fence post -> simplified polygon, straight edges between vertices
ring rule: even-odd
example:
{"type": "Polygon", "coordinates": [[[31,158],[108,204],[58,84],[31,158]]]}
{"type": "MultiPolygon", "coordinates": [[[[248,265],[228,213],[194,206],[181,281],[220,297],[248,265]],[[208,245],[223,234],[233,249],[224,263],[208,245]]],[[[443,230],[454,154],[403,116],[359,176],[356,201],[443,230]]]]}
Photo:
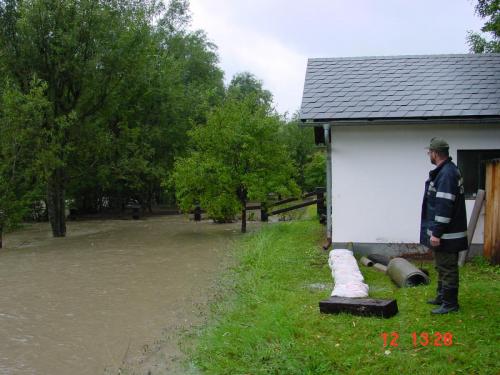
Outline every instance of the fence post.
{"type": "Polygon", "coordinates": [[[318,200],[317,207],[317,214],[320,218],[321,214],[324,214],[325,210],[324,193],[322,188],[316,188],[317,202],[318,200]]]}
{"type": "Polygon", "coordinates": [[[317,200],[317,214],[321,223],[325,224],[326,214],[325,195],[324,197],[325,189],[322,187],[318,187],[314,190],[316,190],[317,200]]]}
{"type": "Polygon", "coordinates": [[[261,202],[261,221],[263,222],[267,222],[268,220],[268,212],[267,203],[265,202],[261,202]]]}
{"type": "Polygon", "coordinates": [[[197,221],[201,221],[201,208],[199,204],[196,204],[194,211],[194,220],[197,221]]]}
{"type": "Polygon", "coordinates": [[[140,214],[139,207],[133,207],[132,210],[132,217],[134,220],[138,220],[140,218],[140,214]]]}
{"type": "Polygon", "coordinates": [[[2,248],[3,244],[3,233],[4,217],[4,213],[1,209],[0,211],[0,249],[2,248]]]}

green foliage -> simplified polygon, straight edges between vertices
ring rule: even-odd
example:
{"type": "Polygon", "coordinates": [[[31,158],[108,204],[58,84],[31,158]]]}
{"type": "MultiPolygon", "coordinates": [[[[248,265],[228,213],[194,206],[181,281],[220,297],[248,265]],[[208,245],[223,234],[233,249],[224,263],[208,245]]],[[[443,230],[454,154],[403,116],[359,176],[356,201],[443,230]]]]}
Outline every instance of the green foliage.
{"type": "Polygon", "coordinates": [[[467,39],[471,52],[476,53],[496,53],[500,52],[500,0],[478,0],[475,9],[476,14],[483,18],[487,19],[484,25],[481,29],[482,33],[487,33],[491,35],[491,39],[489,40],[484,36],[479,33],[470,31],[468,32],[467,39]]]}
{"type": "Polygon", "coordinates": [[[303,191],[306,191],[310,189],[310,185],[306,185],[306,172],[305,170],[306,166],[310,161],[316,149],[314,142],[314,133],[313,128],[301,126],[298,117],[297,113],[293,119],[282,126],[281,132],[281,136],[289,151],[297,169],[296,181],[303,191]]]}
{"type": "MultiPolygon", "coordinates": [[[[43,200],[47,203],[55,235],[65,235],[64,211],[66,200],[72,201],[77,209],[83,212],[97,211],[107,202],[113,208],[120,208],[126,199],[134,197],[146,207],[165,198],[165,183],[174,177],[181,208],[188,210],[197,200],[217,220],[232,219],[250,198],[265,202],[268,191],[287,195],[296,193],[295,177],[303,186],[305,165],[311,153],[312,138],[309,130],[300,129],[296,123],[285,126],[272,107],[272,96],[250,72],[237,74],[225,91],[215,45],[210,42],[203,31],[189,31],[190,16],[188,0],[172,0],[166,4],[157,1],[29,0],[0,0],[0,76],[6,87],[0,87],[3,106],[1,178],[3,205],[13,201],[10,209],[2,208],[10,217],[19,219],[33,202],[43,200]],[[185,158],[180,158],[173,177],[174,160],[187,152],[190,138],[193,151],[185,158]],[[300,171],[295,174],[294,161],[300,171]],[[12,144],[20,146],[12,152],[12,144]]],[[[173,195],[173,188],[166,193],[173,195]]]]}
{"type": "Polygon", "coordinates": [[[312,155],[311,160],[305,165],[304,170],[304,185],[305,189],[309,191],[313,191],[317,187],[326,187],[326,157],[325,152],[319,151],[312,155]]]}
{"type": "Polygon", "coordinates": [[[40,162],[45,157],[47,145],[40,133],[44,133],[45,129],[41,127],[48,112],[50,105],[45,96],[46,84],[36,79],[32,79],[28,93],[24,94],[13,84],[8,81],[0,92],[0,207],[1,214],[0,221],[5,223],[8,227],[16,225],[27,212],[29,205],[36,200],[43,198],[42,187],[37,179],[41,166],[40,162]]]}
{"type": "Polygon", "coordinates": [[[496,37],[500,36],[500,0],[478,0],[476,7],[476,13],[483,18],[488,18],[481,30],[481,31],[486,32],[492,32],[496,37]]]}
{"type": "Polygon", "coordinates": [[[469,45],[471,53],[500,53],[500,41],[495,39],[491,40],[487,39],[479,33],[475,32],[469,31],[467,35],[467,41],[469,45]]]}
{"type": "Polygon", "coordinates": [[[95,119],[99,111],[105,104],[113,88],[119,84],[121,76],[134,65],[141,66],[139,56],[144,60],[142,37],[147,29],[149,12],[147,5],[140,7],[134,1],[118,3],[107,1],[97,3],[91,0],[77,1],[46,1],[36,0],[22,1],[8,0],[0,4],[0,50],[4,58],[4,68],[7,75],[25,94],[28,90],[30,77],[36,76],[46,84],[45,97],[49,104],[47,114],[36,127],[39,131],[34,134],[40,146],[36,151],[39,174],[36,178],[47,185],[47,201],[54,235],[61,236],[65,235],[64,211],[67,182],[71,177],[71,169],[78,161],[76,153],[88,144],[100,141],[90,132],[86,132],[90,139],[81,138],[80,128],[95,119]]]}
{"type": "Polygon", "coordinates": [[[225,166],[223,162],[217,159],[212,155],[203,154],[203,152],[194,152],[189,156],[178,160],[175,165],[174,176],[177,198],[181,209],[186,212],[192,209],[197,204],[204,208],[213,219],[218,222],[223,222],[232,220],[242,207],[240,201],[235,193],[232,178],[232,172],[230,166],[225,166]]]}
{"type": "Polygon", "coordinates": [[[483,256],[476,256],[472,259],[471,264],[478,268],[484,275],[486,273],[490,273],[500,275],[500,265],[492,265],[488,260],[488,259],[483,256]]]}
{"type": "Polygon", "coordinates": [[[280,119],[277,115],[269,113],[269,108],[263,104],[256,106],[256,96],[251,95],[241,100],[230,97],[210,114],[206,125],[195,127],[189,134],[192,145],[190,154],[176,161],[174,176],[177,199],[182,209],[187,211],[193,208],[195,202],[199,202],[202,208],[206,210],[211,217],[217,220],[229,220],[242,210],[248,200],[266,202],[268,193],[275,192],[284,195],[292,195],[297,193],[297,187],[293,179],[294,167],[285,145],[279,142],[280,119]]]}
{"type": "MultiPolygon", "coordinates": [[[[329,297],[332,287],[331,271],[327,262],[328,254],[319,250],[318,241],[324,229],[314,221],[299,221],[268,226],[246,238],[235,248],[238,264],[226,276],[217,301],[212,306],[213,314],[207,325],[197,332],[193,351],[190,356],[191,366],[205,374],[336,374],[498,374],[500,354],[493,343],[498,342],[500,275],[470,263],[461,269],[460,312],[443,316],[434,316],[429,313],[431,306],[423,302],[434,296],[436,284],[411,288],[397,288],[386,275],[372,268],[361,268],[373,298],[396,298],[400,313],[389,319],[354,316],[349,314],[329,315],[319,313],[318,302],[329,297]],[[450,332],[453,336],[452,346],[433,346],[435,332],[450,332]],[[431,342],[428,346],[413,346],[411,332],[430,334],[431,342]],[[383,346],[383,332],[390,334],[395,331],[399,334],[398,347],[383,346]]],[[[431,264],[427,264],[432,280],[436,280],[436,275],[431,264]]]]}
{"type": "MultiPolygon", "coordinates": [[[[31,77],[36,77],[44,88],[41,93],[46,103],[43,116],[37,116],[38,123],[29,122],[30,136],[34,144],[33,153],[26,161],[37,167],[32,178],[48,192],[48,203],[58,218],[63,219],[65,198],[74,199],[78,208],[84,210],[97,210],[104,197],[117,197],[122,200],[133,196],[146,205],[159,198],[163,191],[161,184],[172,170],[175,157],[185,151],[188,130],[196,123],[203,124],[210,109],[221,102],[224,94],[223,74],[217,66],[216,48],[201,31],[187,31],[190,20],[189,3],[185,0],[172,0],[166,5],[161,2],[127,0],[123,1],[63,0],[2,0],[0,4],[0,78],[11,83],[23,95],[29,95],[32,86],[31,77]]],[[[12,126],[22,133],[24,122],[20,117],[12,126]]]]}
{"type": "Polygon", "coordinates": [[[254,98],[257,106],[262,105],[266,107],[271,108],[273,98],[271,92],[263,88],[263,83],[252,74],[248,72],[243,72],[235,75],[230,82],[227,92],[228,97],[233,99],[240,100],[250,97],[254,98]]]}

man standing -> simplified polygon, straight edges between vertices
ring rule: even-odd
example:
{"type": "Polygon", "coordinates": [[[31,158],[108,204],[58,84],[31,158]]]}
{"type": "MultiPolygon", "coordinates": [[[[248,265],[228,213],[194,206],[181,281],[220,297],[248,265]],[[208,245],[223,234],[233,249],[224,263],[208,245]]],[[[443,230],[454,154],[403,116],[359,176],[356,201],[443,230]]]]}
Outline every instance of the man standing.
{"type": "Polygon", "coordinates": [[[438,277],[437,294],[436,298],[427,302],[439,306],[430,312],[434,314],[444,314],[459,310],[458,299],[459,278],[458,265],[458,253],[468,248],[467,231],[467,224],[463,182],[460,172],[449,155],[449,145],[445,140],[433,137],[428,148],[428,153],[431,163],[437,167],[429,173],[429,178],[425,184],[425,192],[422,206],[420,243],[433,250],[438,277]]]}

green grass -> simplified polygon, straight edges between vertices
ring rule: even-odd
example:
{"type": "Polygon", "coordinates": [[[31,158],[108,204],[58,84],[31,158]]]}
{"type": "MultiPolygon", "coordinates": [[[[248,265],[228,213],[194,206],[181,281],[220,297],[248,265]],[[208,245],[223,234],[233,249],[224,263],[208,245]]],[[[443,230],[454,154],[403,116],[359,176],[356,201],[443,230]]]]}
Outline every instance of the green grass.
{"type": "Polygon", "coordinates": [[[320,250],[323,227],[311,220],[301,221],[269,225],[243,239],[237,250],[238,265],[225,276],[221,293],[212,306],[212,314],[206,326],[197,331],[193,348],[189,356],[191,369],[209,374],[498,374],[500,369],[500,339],[499,320],[500,274],[499,267],[492,267],[480,261],[466,265],[461,271],[460,312],[443,316],[431,316],[429,312],[432,307],[423,301],[434,296],[435,274],[431,264],[425,266],[431,270],[432,285],[400,290],[383,274],[371,268],[360,266],[373,298],[397,298],[399,313],[391,319],[361,317],[344,314],[338,315],[319,314],[318,302],[330,296],[332,280],[330,270],[327,264],[327,253],[320,250]],[[428,332],[431,337],[436,332],[452,332],[454,343],[450,346],[413,346],[411,332],[428,332]],[[382,333],[399,333],[398,347],[383,347],[382,333]],[[326,289],[311,287],[311,284],[324,284],[326,289]]]}

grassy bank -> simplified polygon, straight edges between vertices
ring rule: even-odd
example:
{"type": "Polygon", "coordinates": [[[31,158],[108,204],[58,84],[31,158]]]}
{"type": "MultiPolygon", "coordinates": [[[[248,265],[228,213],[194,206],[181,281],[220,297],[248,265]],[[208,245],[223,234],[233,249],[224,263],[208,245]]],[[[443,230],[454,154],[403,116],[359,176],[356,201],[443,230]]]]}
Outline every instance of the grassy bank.
{"type": "Polygon", "coordinates": [[[436,317],[429,314],[431,307],[423,302],[434,294],[436,276],[431,269],[433,283],[429,286],[406,289],[397,289],[386,276],[370,268],[363,267],[362,271],[370,288],[370,296],[381,298],[396,298],[400,311],[398,315],[390,319],[359,317],[348,315],[324,315],[319,313],[318,301],[327,298],[331,290],[331,275],[327,263],[327,254],[319,250],[322,228],[314,220],[270,225],[242,240],[237,251],[238,265],[227,277],[222,295],[213,306],[213,315],[206,326],[196,333],[194,350],[190,354],[192,368],[207,374],[401,374],[497,374],[500,369],[498,347],[500,340],[499,320],[500,270],[480,263],[467,265],[461,272],[460,313],[436,317]],[[436,331],[453,335],[452,346],[433,346],[436,331]],[[398,347],[384,347],[381,334],[395,332],[399,334],[398,347]],[[412,332],[429,334],[431,342],[428,346],[412,345],[412,332]]]}

